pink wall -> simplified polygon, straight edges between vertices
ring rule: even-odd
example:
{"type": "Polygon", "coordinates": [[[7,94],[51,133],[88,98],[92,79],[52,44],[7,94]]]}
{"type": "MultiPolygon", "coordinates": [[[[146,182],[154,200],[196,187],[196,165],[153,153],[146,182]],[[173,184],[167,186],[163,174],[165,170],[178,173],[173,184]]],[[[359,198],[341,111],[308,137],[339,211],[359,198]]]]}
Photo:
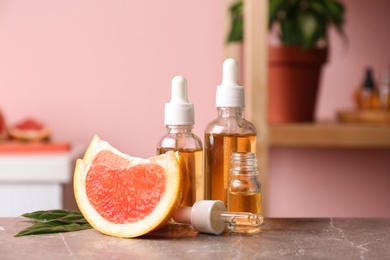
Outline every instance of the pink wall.
{"type": "MultiPolygon", "coordinates": [[[[274,147],[270,150],[269,193],[266,199],[269,206],[268,217],[390,217],[390,149],[359,149],[295,148],[274,147]]],[[[372,66],[378,79],[380,72],[390,67],[390,17],[387,13],[390,9],[390,1],[384,0],[367,1],[363,0],[343,0],[347,5],[347,23],[345,29],[348,36],[348,43],[344,43],[333,30],[330,36],[331,44],[330,60],[324,71],[323,78],[317,106],[317,120],[334,120],[336,111],[340,109],[349,109],[354,108],[352,95],[362,80],[364,70],[367,65],[372,66]]]]}
{"type": "MultiPolygon", "coordinates": [[[[196,121],[195,132],[202,138],[204,126],[217,115],[214,107],[216,86],[221,80],[221,69],[225,34],[223,30],[223,1],[200,0],[196,1],[137,1],[54,1],[50,0],[20,1],[3,0],[0,4],[0,106],[10,124],[32,115],[47,124],[56,140],[87,144],[96,133],[121,150],[134,156],[146,157],[154,154],[156,142],[165,132],[163,121],[164,104],[170,100],[170,81],[176,75],[181,74],[189,80],[189,96],[196,109],[196,121]]],[[[307,149],[271,148],[268,203],[270,216],[390,216],[390,181],[389,150],[307,149]]],[[[373,65],[378,72],[389,64],[389,18],[388,13],[390,2],[386,0],[348,0],[348,23],[346,28],[350,43],[347,47],[332,33],[332,50],[329,64],[325,70],[317,111],[317,119],[333,118],[335,110],[345,107],[352,107],[351,94],[360,81],[363,68],[367,65],[373,65]]]]}
{"type": "Polygon", "coordinates": [[[324,148],[320,149],[312,148],[288,148],[274,147],[270,152],[269,193],[267,198],[268,212],[268,217],[390,217],[390,150],[374,149],[334,149],[324,148]]]}
{"type": "Polygon", "coordinates": [[[10,124],[29,116],[42,120],[53,132],[53,139],[88,144],[96,133],[120,149],[134,156],[147,157],[154,154],[157,141],[166,131],[163,121],[164,104],[170,100],[170,83],[175,75],[184,75],[189,83],[189,97],[196,107],[196,133],[201,136],[204,126],[216,115],[215,104],[215,90],[221,79],[222,54],[224,41],[222,1],[182,1],[178,0],[162,1],[92,1],[56,1],[48,0],[26,1],[9,1],[0,2],[0,106],[10,124]]]}

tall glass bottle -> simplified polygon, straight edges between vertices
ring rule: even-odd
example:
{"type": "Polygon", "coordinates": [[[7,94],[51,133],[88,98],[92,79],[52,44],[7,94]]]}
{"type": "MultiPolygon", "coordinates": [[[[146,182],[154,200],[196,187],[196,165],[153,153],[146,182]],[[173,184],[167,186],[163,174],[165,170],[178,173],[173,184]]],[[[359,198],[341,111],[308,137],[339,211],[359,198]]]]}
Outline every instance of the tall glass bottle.
{"type": "Polygon", "coordinates": [[[218,118],[209,123],[205,129],[205,156],[204,164],[205,169],[204,173],[205,177],[205,199],[220,200],[226,205],[227,203],[227,192],[229,181],[229,173],[231,166],[231,155],[235,152],[256,152],[256,139],[257,133],[253,124],[245,119],[243,115],[245,104],[244,88],[238,84],[238,63],[233,59],[227,59],[223,65],[223,80],[220,86],[217,87],[216,100],[216,104],[218,112],[218,118]]]}
{"type": "Polygon", "coordinates": [[[204,199],[203,170],[202,159],[203,161],[203,149],[201,139],[192,133],[194,122],[194,109],[193,104],[189,103],[187,96],[187,82],[185,78],[181,76],[175,76],[172,81],[172,97],[170,103],[166,103],[165,108],[165,118],[164,123],[167,129],[167,134],[161,138],[157,145],[157,154],[161,154],[170,150],[179,152],[183,177],[183,197],[180,206],[191,206],[197,201],[204,199]]]}

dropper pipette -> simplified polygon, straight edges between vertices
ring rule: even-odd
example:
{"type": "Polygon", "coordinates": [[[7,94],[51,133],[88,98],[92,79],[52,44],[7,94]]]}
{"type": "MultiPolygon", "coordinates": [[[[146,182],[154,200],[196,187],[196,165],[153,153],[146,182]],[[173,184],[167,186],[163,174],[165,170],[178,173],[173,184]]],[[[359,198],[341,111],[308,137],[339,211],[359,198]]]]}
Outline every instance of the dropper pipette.
{"type": "Polygon", "coordinates": [[[263,221],[263,216],[246,212],[227,212],[224,204],[218,200],[203,200],[197,202],[191,207],[179,207],[176,211],[173,217],[176,222],[180,223],[191,224],[195,230],[204,233],[208,233],[218,235],[223,233],[227,225],[229,227],[239,227],[239,229],[244,230],[247,228],[253,229],[253,227],[259,227],[263,221]]]}

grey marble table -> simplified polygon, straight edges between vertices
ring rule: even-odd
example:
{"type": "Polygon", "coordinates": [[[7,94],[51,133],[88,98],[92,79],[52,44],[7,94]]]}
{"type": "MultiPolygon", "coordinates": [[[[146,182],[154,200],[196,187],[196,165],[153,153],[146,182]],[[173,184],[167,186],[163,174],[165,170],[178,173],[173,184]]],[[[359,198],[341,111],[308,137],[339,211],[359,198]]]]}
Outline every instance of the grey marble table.
{"type": "Polygon", "coordinates": [[[125,239],[106,236],[92,229],[83,231],[22,237],[13,237],[18,232],[31,224],[30,220],[21,217],[19,218],[0,218],[0,259],[163,259],[306,259],[390,259],[390,219],[340,219],[336,218],[320,219],[266,219],[263,225],[261,233],[254,235],[238,235],[227,232],[219,236],[201,234],[193,230],[190,226],[182,225],[168,225],[160,230],[138,238],[125,239]]]}

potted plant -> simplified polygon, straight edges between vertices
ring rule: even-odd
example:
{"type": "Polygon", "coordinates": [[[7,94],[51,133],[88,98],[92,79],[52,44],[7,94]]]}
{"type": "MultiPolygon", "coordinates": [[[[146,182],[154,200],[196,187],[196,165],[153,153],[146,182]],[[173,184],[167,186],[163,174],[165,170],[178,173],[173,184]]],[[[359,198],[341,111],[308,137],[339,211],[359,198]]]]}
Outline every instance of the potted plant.
{"type": "MultiPolygon", "coordinates": [[[[268,118],[270,123],[300,122],[307,121],[313,121],[315,104],[321,69],[322,65],[327,61],[328,53],[328,28],[333,25],[343,37],[344,35],[343,29],[345,10],[345,6],[337,0],[269,0],[269,31],[278,30],[279,46],[269,46],[269,86],[268,91],[269,95],[268,118]]],[[[231,27],[227,42],[243,41],[243,1],[238,1],[231,8],[231,27]]]]}

